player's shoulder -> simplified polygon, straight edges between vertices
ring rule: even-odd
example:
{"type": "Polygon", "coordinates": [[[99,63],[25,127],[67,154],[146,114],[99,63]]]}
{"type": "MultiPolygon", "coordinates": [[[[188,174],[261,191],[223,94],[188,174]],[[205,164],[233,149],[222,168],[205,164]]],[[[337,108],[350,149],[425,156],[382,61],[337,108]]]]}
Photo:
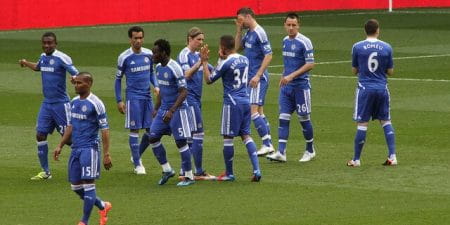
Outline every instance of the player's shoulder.
{"type": "Polygon", "coordinates": [[[76,96],[73,98],[72,98],[71,102],[72,104],[80,99],[80,98],[79,94],[78,96],[76,96]]]}
{"type": "Polygon", "coordinates": [[[392,46],[388,43],[384,41],[380,40],[378,40],[380,43],[389,49],[392,50],[392,46]]]}
{"type": "Polygon", "coordinates": [[[143,54],[148,55],[153,55],[153,54],[152,50],[151,50],[147,48],[142,47],[141,50],[143,54]]]}
{"type": "Polygon", "coordinates": [[[94,94],[93,93],[89,93],[91,94],[86,98],[93,106],[97,112],[98,114],[102,114],[106,112],[106,110],[104,104],[100,98],[94,94]]]}
{"type": "Polygon", "coordinates": [[[180,65],[179,64],[179,63],[172,59],[170,59],[167,65],[167,67],[171,69],[174,73],[176,75],[181,75],[179,74],[183,75],[183,71],[180,65]]]}
{"type": "Polygon", "coordinates": [[[131,48],[129,48],[127,49],[120,54],[118,58],[118,64],[120,65],[124,64],[123,63],[126,59],[127,58],[133,54],[133,52],[131,48]]]}
{"type": "Polygon", "coordinates": [[[70,65],[72,64],[72,60],[70,56],[69,56],[63,52],[56,49],[55,50],[52,55],[57,58],[58,58],[66,64],[70,65]]]}
{"type": "Polygon", "coordinates": [[[313,47],[312,43],[310,39],[304,35],[300,33],[299,32],[295,38],[295,40],[301,43],[305,46],[306,49],[312,49],[313,47]]]}
{"type": "Polygon", "coordinates": [[[258,37],[262,42],[268,41],[268,37],[266,32],[263,27],[258,24],[255,28],[255,30],[254,30],[258,37]]]}
{"type": "Polygon", "coordinates": [[[188,47],[184,47],[186,48],[183,48],[180,52],[178,56],[178,60],[180,63],[184,63],[188,62],[188,59],[190,51],[188,47]]]}
{"type": "Polygon", "coordinates": [[[355,43],[354,43],[352,48],[356,48],[360,46],[365,44],[366,42],[366,40],[363,40],[359,41],[355,43]]]}

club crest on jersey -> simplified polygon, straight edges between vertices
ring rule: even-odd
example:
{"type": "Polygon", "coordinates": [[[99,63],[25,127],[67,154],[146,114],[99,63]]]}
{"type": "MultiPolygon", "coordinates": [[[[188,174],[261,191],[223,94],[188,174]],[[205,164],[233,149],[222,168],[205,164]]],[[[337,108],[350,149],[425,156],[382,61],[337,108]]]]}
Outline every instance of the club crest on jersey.
{"type": "Polygon", "coordinates": [[[49,65],[53,65],[55,63],[54,59],[50,59],[49,63],[51,64],[49,65]]]}
{"type": "Polygon", "coordinates": [[[135,121],[130,121],[130,125],[133,126],[135,126],[135,121]]]}
{"type": "Polygon", "coordinates": [[[296,46],[294,43],[292,46],[291,44],[291,50],[295,50],[296,46]]]}
{"type": "Polygon", "coordinates": [[[81,112],[86,112],[87,110],[87,106],[85,105],[83,105],[81,109],[83,111],[81,112]]]}
{"type": "Polygon", "coordinates": [[[165,79],[166,77],[166,80],[169,76],[167,72],[166,71],[163,75],[165,79]]]}
{"type": "Polygon", "coordinates": [[[145,57],[144,60],[147,64],[149,62],[149,58],[147,57],[145,57]]]}

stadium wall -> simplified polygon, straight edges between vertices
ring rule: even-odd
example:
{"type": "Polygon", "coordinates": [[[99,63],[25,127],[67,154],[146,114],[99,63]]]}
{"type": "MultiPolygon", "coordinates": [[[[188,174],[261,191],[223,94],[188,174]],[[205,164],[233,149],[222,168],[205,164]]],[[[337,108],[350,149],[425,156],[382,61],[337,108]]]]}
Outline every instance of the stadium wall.
{"type": "MultiPolygon", "coordinates": [[[[120,0],[43,0],[39,1],[33,0],[2,0],[0,10],[0,30],[8,30],[62,27],[129,23],[178,20],[189,19],[203,19],[235,16],[236,10],[244,6],[248,6],[254,9],[257,14],[268,14],[292,11],[350,10],[386,9],[388,8],[388,0],[317,0],[313,1],[305,0],[193,0],[186,1],[180,0],[163,1],[159,0],[136,0],[132,1],[120,0]]],[[[442,7],[450,7],[450,0],[393,0],[393,8],[442,7]]]]}

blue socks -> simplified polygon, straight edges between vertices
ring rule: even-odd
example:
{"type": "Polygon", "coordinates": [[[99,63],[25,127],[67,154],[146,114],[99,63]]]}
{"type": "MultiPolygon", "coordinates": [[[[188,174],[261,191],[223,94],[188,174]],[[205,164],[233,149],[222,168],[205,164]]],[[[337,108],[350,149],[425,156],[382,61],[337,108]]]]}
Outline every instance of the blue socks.
{"type": "Polygon", "coordinates": [[[223,153],[226,170],[226,175],[233,175],[233,164],[234,152],[234,148],[233,139],[224,139],[224,144],[223,153]]]}
{"type": "Polygon", "coordinates": [[[391,123],[392,122],[387,122],[382,126],[384,131],[386,141],[388,148],[388,157],[389,157],[394,154],[396,154],[395,145],[395,135],[393,127],[391,123]]]}
{"type": "Polygon", "coordinates": [[[285,155],[286,148],[288,137],[289,139],[289,130],[291,115],[286,113],[281,113],[279,116],[279,125],[278,129],[279,141],[278,150],[281,154],[285,155]]]}
{"type": "Polygon", "coordinates": [[[81,221],[82,221],[87,224],[93,207],[96,201],[96,195],[95,184],[83,184],[84,194],[84,199],[83,216],[81,221]]]}
{"type": "Polygon", "coordinates": [[[243,141],[247,149],[248,154],[253,168],[253,173],[261,172],[260,171],[258,157],[256,151],[257,151],[255,143],[254,144],[252,137],[251,139],[250,137],[243,141]]]}
{"type": "Polygon", "coordinates": [[[191,147],[190,150],[192,154],[194,160],[194,164],[196,169],[196,173],[199,174],[204,172],[203,170],[202,163],[203,147],[203,143],[204,133],[196,133],[194,134],[193,135],[193,142],[191,147]]]}
{"type": "Polygon", "coordinates": [[[357,129],[354,142],[354,156],[353,160],[360,160],[361,152],[363,147],[365,143],[366,135],[367,131],[367,127],[365,126],[358,126],[357,129]]]}
{"type": "Polygon", "coordinates": [[[129,144],[131,151],[132,156],[134,165],[136,166],[140,165],[139,143],[139,134],[137,133],[130,133],[129,136],[129,144]]]}
{"type": "Polygon", "coordinates": [[[263,113],[262,115],[259,116],[264,120],[265,124],[266,123],[268,133],[270,136],[271,131],[270,130],[270,124],[268,120],[267,119],[263,113]]]}
{"type": "MultiPolygon", "coordinates": [[[[77,185],[73,185],[72,183],[71,187],[74,192],[79,196],[81,200],[84,200],[84,189],[82,184],[77,185]]],[[[97,208],[101,210],[105,209],[104,208],[104,204],[102,200],[98,197],[96,197],[95,203],[94,203],[97,208]]]]}
{"type": "Polygon", "coordinates": [[[153,143],[152,142],[151,146],[154,154],[161,166],[162,165],[167,163],[167,161],[166,153],[165,149],[160,141],[157,142],[153,143]]]}
{"type": "Polygon", "coordinates": [[[141,142],[139,146],[139,155],[141,158],[143,154],[149,145],[149,135],[148,131],[144,133],[142,137],[141,142]]]}
{"type": "Polygon", "coordinates": [[[38,153],[38,157],[40,162],[41,167],[47,174],[49,173],[48,158],[48,142],[46,141],[39,141],[41,142],[37,142],[38,153]]]}
{"type": "Polygon", "coordinates": [[[306,141],[306,150],[311,153],[313,153],[313,129],[312,124],[310,120],[305,120],[307,121],[302,121],[300,122],[303,129],[303,134],[306,141]]]}
{"type": "Polygon", "coordinates": [[[259,135],[262,139],[265,146],[270,146],[271,142],[271,138],[269,134],[268,133],[267,125],[265,121],[259,114],[260,113],[256,113],[252,115],[251,118],[253,121],[256,129],[259,135]]]}

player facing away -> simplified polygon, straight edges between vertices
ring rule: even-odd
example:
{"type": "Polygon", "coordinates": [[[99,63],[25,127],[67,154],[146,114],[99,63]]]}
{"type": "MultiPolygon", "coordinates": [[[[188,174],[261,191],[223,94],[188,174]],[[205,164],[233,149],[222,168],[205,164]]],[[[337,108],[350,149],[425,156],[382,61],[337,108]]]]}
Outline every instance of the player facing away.
{"type": "Polygon", "coordinates": [[[115,93],[118,109],[120,113],[125,114],[125,128],[129,130],[129,142],[134,168],[134,173],[139,174],[147,174],[141,160],[141,156],[149,145],[149,131],[152,120],[152,112],[153,108],[152,99],[150,91],[150,84],[153,84],[156,95],[159,91],[153,73],[153,68],[152,51],[142,47],[144,39],[144,31],[141,27],[133,26],[128,31],[131,47],[119,55],[118,60],[118,69],[115,82],[115,93]],[[122,100],[121,87],[121,82],[124,75],[126,76],[126,103],[122,100]],[[145,129],[145,133],[142,136],[141,142],[139,144],[139,129],[145,129]]]}
{"type": "MultiPolygon", "coordinates": [[[[179,53],[177,61],[183,70],[187,85],[188,92],[187,99],[188,109],[191,116],[190,118],[192,134],[192,138],[188,139],[191,151],[194,161],[195,168],[194,179],[197,180],[215,180],[216,177],[207,173],[202,166],[204,130],[201,109],[201,103],[203,76],[203,70],[199,52],[198,52],[204,41],[204,34],[198,27],[192,27],[187,34],[187,46],[179,53]]],[[[212,66],[210,66],[209,70],[213,70],[212,66]]]]}
{"type": "Polygon", "coordinates": [[[163,169],[162,177],[158,183],[160,185],[164,184],[172,177],[176,174],[168,162],[166,155],[166,151],[161,141],[161,136],[172,134],[181,156],[181,168],[184,172],[184,176],[177,186],[186,186],[194,184],[194,179],[191,162],[191,154],[187,139],[191,137],[191,131],[188,116],[188,107],[186,101],[187,94],[188,94],[186,81],[182,70],[178,63],[170,58],[170,54],[171,50],[169,42],[161,39],[154,42],[153,53],[153,61],[157,64],[155,68],[157,82],[160,88],[160,95],[157,95],[153,113],[154,117],[150,132],[150,143],[154,154],[163,169]]]}
{"type": "Polygon", "coordinates": [[[82,219],[77,225],[87,225],[94,204],[99,210],[100,225],[105,225],[108,219],[107,214],[112,207],[111,203],[101,200],[96,194],[96,190],[95,179],[98,179],[100,175],[100,153],[99,130],[101,130],[101,144],[103,147],[103,164],[106,170],[109,170],[112,166],[109,150],[109,126],[107,120],[106,110],[102,101],[90,91],[93,83],[93,79],[91,74],[87,72],[82,72],[74,79],[75,92],[79,95],[72,100],[71,105],[70,117],[67,129],[58,145],[54,151],[54,159],[59,161],[59,156],[64,145],[69,143],[72,139],[71,152],[68,164],[68,169],[69,181],[71,184],[71,188],[84,202],[82,219]]]}
{"type": "Polygon", "coordinates": [[[397,165],[395,142],[395,135],[390,116],[390,95],[387,83],[387,75],[393,75],[393,57],[392,48],[389,44],[378,39],[379,33],[379,25],[378,21],[374,19],[370,19],[365,24],[366,40],[361,41],[354,44],[352,50],[352,72],[358,76],[358,82],[356,90],[356,94],[354,114],[354,119],[357,123],[357,130],[354,142],[354,158],[346,163],[351,167],[357,167],[361,165],[360,158],[362,149],[365,143],[369,120],[379,120],[384,132],[388,150],[388,155],[387,160],[382,164],[388,166],[397,165]]]}
{"type": "Polygon", "coordinates": [[[294,13],[289,13],[285,19],[284,26],[288,35],[283,40],[283,53],[284,72],[279,84],[280,88],[279,101],[279,129],[278,127],[279,142],[278,151],[267,156],[267,159],[282,162],[286,162],[286,148],[289,135],[289,126],[292,113],[296,111],[302,128],[304,137],[306,141],[306,149],[299,161],[304,162],[310,161],[316,155],[313,144],[313,127],[310,119],[311,107],[311,98],[310,91],[311,87],[309,79],[309,72],[314,68],[314,55],[312,42],[305,36],[299,32],[300,26],[300,20],[298,15],[294,13]]]}
{"type": "Polygon", "coordinates": [[[249,61],[246,57],[236,53],[235,48],[235,41],[232,35],[225,35],[220,38],[219,49],[219,60],[218,64],[212,73],[209,72],[207,63],[209,50],[207,44],[202,48],[201,55],[203,63],[204,77],[207,84],[211,84],[221,78],[224,90],[223,95],[222,122],[221,135],[222,133],[224,142],[223,152],[226,171],[216,179],[220,181],[235,181],[233,170],[234,146],[233,141],[234,137],[240,136],[247,150],[253,169],[253,175],[250,181],[259,182],[261,178],[261,173],[258,159],[256,146],[250,135],[250,103],[247,91],[247,86],[249,65],[249,61]]]}
{"type": "Polygon", "coordinates": [[[263,107],[265,100],[265,96],[267,92],[269,84],[269,76],[267,68],[271,62],[272,56],[272,49],[267,35],[264,29],[256,22],[254,13],[251,8],[242,8],[237,11],[236,28],[235,45],[236,51],[244,48],[244,55],[249,59],[248,84],[248,90],[250,94],[251,114],[251,119],[254,123],[256,130],[262,139],[263,145],[257,153],[260,157],[261,156],[275,151],[272,145],[270,130],[270,126],[267,119],[264,114],[263,107]],[[242,35],[242,29],[249,29],[243,37],[242,35]]]}
{"type": "Polygon", "coordinates": [[[67,122],[70,110],[69,98],[66,89],[66,71],[72,75],[72,80],[79,71],[73,66],[71,57],[56,49],[57,45],[57,39],[55,34],[51,32],[45,32],[41,38],[43,51],[37,63],[29,62],[25,59],[19,60],[20,66],[29,68],[35,71],[41,71],[42,83],[42,88],[44,99],[42,103],[38,114],[36,130],[36,135],[38,155],[41,167],[43,171],[30,179],[35,180],[41,180],[50,179],[52,176],[50,172],[48,161],[48,148],[47,135],[53,133],[55,128],[62,136],[67,126],[67,122]]]}

